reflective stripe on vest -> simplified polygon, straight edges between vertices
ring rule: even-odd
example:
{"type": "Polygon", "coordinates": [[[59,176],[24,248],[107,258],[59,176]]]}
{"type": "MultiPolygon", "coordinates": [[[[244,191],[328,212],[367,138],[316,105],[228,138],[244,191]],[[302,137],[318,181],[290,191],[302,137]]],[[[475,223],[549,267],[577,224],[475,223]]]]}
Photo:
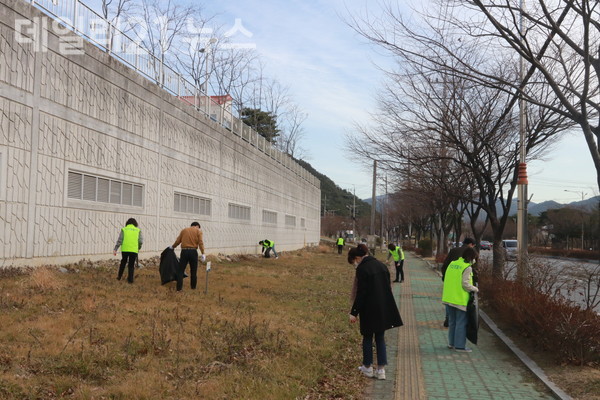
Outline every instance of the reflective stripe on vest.
{"type": "Polygon", "coordinates": [[[139,249],[139,237],[140,229],[131,224],[123,228],[122,227],[123,237],[123,241],[121,245],[121,252],[127,252],[138,253],[139,249]]]}
{"type": "MultiPolygon", "coordinates": [[[[469,292],[464,290],[462,286],[462,280],[463,272],[471,265],[465,261],[461,256],[458,260],[451,262],[448,266],[444,279],[442,302],[444,302],[461,306],[467,306],[469,298],[469,292]]],[[[472,274],[471,272],[469,279],[469,283],[473,285],[472,274]]]]}
{"type": "Polygon", "coordinates": [[[397,247],[393,250],[389,250],[389,252],[393,257],[394,261],[398,261],[400,260],[399,247],[397,247]]]}
{"type": "Polygon", "coordinates": [[[338,238],[337,243],[337,245],[344,245],[344,239],[342,238],[338,238]]]}

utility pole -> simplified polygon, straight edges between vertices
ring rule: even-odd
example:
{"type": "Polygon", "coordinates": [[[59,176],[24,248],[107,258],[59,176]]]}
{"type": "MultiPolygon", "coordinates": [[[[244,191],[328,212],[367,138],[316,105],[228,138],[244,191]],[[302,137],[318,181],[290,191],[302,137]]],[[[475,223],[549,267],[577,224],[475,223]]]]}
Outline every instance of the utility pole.
{"type": "Polygon", "coordinates": [[[382,251],[384,248],[384,216],[386,211],[386,203],[387,199],[388,198],[384,197],[381,206],[381,216],[380,214],[381,220],[380,233],[381,241],[381,245],[382,251]]]}
{"type": "Polygon", "coordinates": [[[376,199],[376,178],[377,160],[374,160],[373,165],[373,175],[372,192],[371,217],[370,230],[370,234],[373,235],[375,234],[375,221],[376,199]]]}
{"type": "MultiPolygon", "coordinates": [[[[581,229],[581,248],[583,251],[584,247],[584,222],[583,209],[581,213],[582,218],[581,229]]],[[[566,190],[566,189],[563,191],[581,194],[581,199],[582,203],[584,200],[584,196],[588,194],[583,192],[584,191],[580,191],[566,190]]],[[[582,206],[583,208],[583,203],[582,206]]]]}
{"type": "Polygon", "coordinates": [[[384,238],[389,241],[389,239],[387,236],[387,230],[388,200],[388,185],[387,174],[384,179],[385,179],[385,193],[384,202],[382,203],[381,222],[381,228],[382,246],[382,250],[385,250],[384,242],[384,238]]]}
{"type": "Polygon", "coordinates": [[[356,204],[355,185],[353,185],[353,201],[352,220],[353,235],[355,242],[356,240],[356,211],[355,213],[356,208],[356,204]]]}
{"type": "MultiPolygon", "coordinates": [[[[522,281],[528,275],[527,222],[527,203],[528,199],[527,194],[528,181],[527,177],[526,152],[526,103],[523,93],[520,93],[519,108],[520,141],[518,173],[518,178],[517,227],[518,250],[517,267],[517,280],[522,281]]],[[[520,35],[522,41],[525,34],[523,12],[524,14],[525,0],[521,0],[520,5],[521,12],[520,21],[520,35]]],[[[525,89],[523,85],[525,72],[524,69],[524,58],[520,57],[520,69],[521,91],[525,89]]]]}

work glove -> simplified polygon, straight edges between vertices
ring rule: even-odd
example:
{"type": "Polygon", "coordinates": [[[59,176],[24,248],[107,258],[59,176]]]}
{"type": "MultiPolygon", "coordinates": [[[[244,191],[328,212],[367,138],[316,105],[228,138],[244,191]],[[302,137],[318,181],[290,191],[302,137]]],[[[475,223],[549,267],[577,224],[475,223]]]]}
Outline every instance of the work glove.
{"type": "Polygon", "coordinates": [[[204,262],[205,262],[206,258],[206,257],[203,253],[201,256],[201,261],[204,262]]]}

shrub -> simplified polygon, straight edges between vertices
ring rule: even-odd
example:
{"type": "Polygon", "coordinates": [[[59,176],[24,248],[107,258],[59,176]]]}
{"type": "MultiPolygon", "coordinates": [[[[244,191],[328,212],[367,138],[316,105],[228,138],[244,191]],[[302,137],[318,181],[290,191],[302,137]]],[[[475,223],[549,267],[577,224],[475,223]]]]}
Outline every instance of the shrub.
{"type": "Polygon", "coordinates": [[[600,361],[600,316],[591,310],[583,310],[566,299],[538,292],[517,282],[498,279],[492,279],[490,275],[484,273],[479,282],[483,301],[496,312],[501,319],[508,322],[518,330],[520,334],[526,337],[535,338],[535,344],[544,350],[550,351],[557,357],[557,361],[578,364],[600,361]]]}

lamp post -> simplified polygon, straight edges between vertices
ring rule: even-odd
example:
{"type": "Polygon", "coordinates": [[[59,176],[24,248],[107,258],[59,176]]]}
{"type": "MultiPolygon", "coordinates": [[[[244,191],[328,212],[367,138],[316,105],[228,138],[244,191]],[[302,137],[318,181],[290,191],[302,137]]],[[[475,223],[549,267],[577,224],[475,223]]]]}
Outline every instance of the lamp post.
{"type": "MultiPolygon", "coordinates": [[[[200,84],[200,93],[206,96],[206,113],[210,116],[210,98],[208,94],[208,88],[210,76],[210,70],[209,65],[211,53],[211,46],[217,43],[217,39],[213,37],[209,39],[205,47],[198,50],[201,53],[206,53],[205,60],[205,68],[206,70],[205,75],[206,79],[205,80],[204,85],[200,84]]],[[[203,76],[201,68],[199,72],[200,77],[203,76]]]]}
{"type": "MultiPolygon", "coordinates": [[[[581,222],[581,248],[583,251],[584,247],[584,223],[583,210],[581,213],[582,224],[581,222]]],[[[578,191],[568,190],[564,189],[565,192],[569,192],[574,193],[581,194],[581,200],[583,203],[584,199],[584,196],[588,194],[583,192],[585,191],[578,191]]]]}
{"type": "MultiPolygon", "coordinates": [[[[206,53],[205,61],[206,75],[206,79],[204,85],[201,85],[201,90],[203,89],[204,93],[208,96],[208,87],[210,75],[210,70],[209,66],[211,51],[211,46],[217,43],[218,39],[213,37],[209,39],[205,47],[199,50],[200,53],[206,53]]],[[[202,75],[202,71],[200,71],[200,76],[202,75]]]]}

